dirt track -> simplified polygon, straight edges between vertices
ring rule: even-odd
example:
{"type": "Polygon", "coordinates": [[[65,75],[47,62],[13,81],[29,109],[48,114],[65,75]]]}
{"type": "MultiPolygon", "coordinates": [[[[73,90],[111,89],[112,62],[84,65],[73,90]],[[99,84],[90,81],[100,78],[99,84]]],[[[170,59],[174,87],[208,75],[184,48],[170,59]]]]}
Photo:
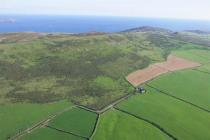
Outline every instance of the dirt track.
{"type": "Polygon", "coordinates": [[[19,139],[25,135],[30,133],[36,129],[43,127],[45,127],[52,119],[61,114],[64,112],[65,112],[77,106],[70,106],[72,107],[65,108],[65,109],[54,114],[49,116],[49,117],[35,124],[30,127],[19,133],[18,133],[12,137],[8,139],[11,140],[15,140],[19,139]]]}
{"type": "Polygon", "coordinates": [[[167,61],[161,63],[157,63],[149,66],[148,68],[141,70],[136,71],[128,75],[126,78],[132,85],[136,87],[137,86],[146,82],[162,74],[169,72],[171,72],[184,69],[192,68],[200,66],[201,64],[188,60],[178,57],[174,55],[169,55],[167,59],[167,61]]]}

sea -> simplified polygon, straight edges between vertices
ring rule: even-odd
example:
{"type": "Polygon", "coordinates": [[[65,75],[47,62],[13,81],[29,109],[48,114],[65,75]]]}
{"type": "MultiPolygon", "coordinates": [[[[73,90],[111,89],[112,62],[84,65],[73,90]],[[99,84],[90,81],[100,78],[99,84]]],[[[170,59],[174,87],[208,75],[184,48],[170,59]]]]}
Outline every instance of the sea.
{"type": "Polygon", "coordinates": [[[32,32],[63,33],[73,33],[96,32],[118,32],[129,29],[144,26],[148,26],[159,27],[167,29],[174,31],[193,30],[197,30],[210,31],[210,21],[200,20],[190,20],[170,19],[152,18],[130,17],[120,17],[98,16],[63,16],[31,15],[0,15],[0,33],[17,32],[32,32]]]}

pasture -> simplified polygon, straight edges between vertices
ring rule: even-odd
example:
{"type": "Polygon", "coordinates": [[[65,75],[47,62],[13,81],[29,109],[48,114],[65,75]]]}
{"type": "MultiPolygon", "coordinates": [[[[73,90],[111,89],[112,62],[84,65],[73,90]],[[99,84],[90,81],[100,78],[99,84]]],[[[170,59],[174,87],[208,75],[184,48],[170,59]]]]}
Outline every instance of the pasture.
{"type": "Polygon", "coordinates": [[[130,113],[138,116],[148,120],[158,125],[176,138],[181,140],[199,140],[197,139],[208,140],[210,137],[210,132],[209,134],[210,126],[210,113],[206,112],[195,107],[189,104],[183,102],[172,97],[170,97],[148,87],[146,87],[147,93],[142,95],[136,95],[118,105],[117,107],[130,113]]]}
{"type": "Polygon", "coordinates": [[[89,137],[92,133],[94,126],[96,122],[97,114],[91,112],[78,108],[72,108],[72,109],[66,112],[65,112],[58,116],[50,122],[49,126],[54,128],[62,130],[68,132],[72,133],[85,137],[89,137]]]}
{"type": "Polygon", "coordinates": [[[203,66],[197,68],[195,69],[200,71],[208,74],[209,73],[210,75],[210,64],[204,64],[206,65],[201,65],[203,66]]]}
{"type": "Polygon", "coordinates": [[[179,71],[172,73],[166,74],[148,83],[150,85],[154,87],[164,91],[169,94],[187,101],[194,104],[207,110],[210,110],[210,84],[210,75],[199,71],[193,70],[185,70],[183,71],[179,71]]]}
{"type": "Polygon", "coordinates": [[[5,104],[0,106],[0,139],[3,140],[4,140],[30,127],[34,124],[37,123],[42,120],[46,119],[48,116],[60,111],[71,106],[72,106],[72,104],[66,101],[61,101],[57,102],[48,104],[35,104],[25,103],[5,104]]]}
{"type": "Polygon", "coordinates": [[[163,140],[169,140],[170,138],[159,130],[151,125],[145,122],[134,117],[121,112],[116,110],[112,109],[101,116],[99,122],[96,133],[93,138],[93,140],[140,140],[138,139],[145,140],[150,140],[154,139],[163,140]]]}
{"type": "Polygon", "coordinates": [[[23,140],[85,140],[85,139],[74,136],[70,134],[63,133],[49,128],[41,128],[36,130],[30,134],[27,135],[20,139],[23,140]]]}
{"type": "Polygon", "coordinates": [[[210,50],[209,48],[205,48],[199,47],[201,48],[193,49],[179,49],[175,51],[173,51],[173,54],[177,55],[177,56],[185,58],[193,61],[198,62],[202,64],[204,64],[210,62],[210,50]]]}

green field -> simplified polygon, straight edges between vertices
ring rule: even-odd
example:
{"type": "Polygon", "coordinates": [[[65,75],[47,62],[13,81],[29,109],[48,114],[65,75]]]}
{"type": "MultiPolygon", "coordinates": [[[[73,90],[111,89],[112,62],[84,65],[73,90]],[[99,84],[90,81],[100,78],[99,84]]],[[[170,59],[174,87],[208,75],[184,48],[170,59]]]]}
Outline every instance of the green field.
{"type": "Polygon", "coordinates": [[[50,122],[49,126],[69,132],[86,137],[89,137],[92,133],[96,121],[97,115],[97,114],[91,112],[78,108],[74,108],[70,110],[66,112],[65,112],[50,122]]]}
{"type": "Polygon", "coordinates": [[[64,101],[59,101],[61,102],[57,102],[49,104],[37,104],[23,103],[9,104],[1,105],[0,108],[0,140],[4,140],[9,137],[27,128],[32,126],[33,124],[38,122],[44,119],[50,115],[69,107],[73,105],[72,104],[68,102],[64,101]]]}
{"type": "Polygon", "coordinates": [[[195,69],[199,70],[200,70],[200,71],[205,73],[205,72],[210,74],[210,64],[204,64],[206,65],[202,65],[202,66],[195,69]]]}
{"type": "Polygon", "coordinates": [[[41,128],[37,130],[36,130],[30,134],[27,135],[20,139],[23,140],[86,140],[82,138],[81,138],[68,134],[64,133],[48,128],[41,128]]]}
{"type": "Polygon", "coordinates": [[[140,140],[138,139],[145,140],[156,140],[154,139],[163,140],[167,140],[171,139],[159,130],[151,125],[145,122],[134,117],[123,113],[116,110],[111,110],[107,112],[100,117],[100,121],[95,135],[94,134],[93,140],[140,140]]]}
{"type": "Polygon", "coordinates": [[[210,137],[210,132],[209,134],[210,126],[210,114],[204,111],[183,102],[173,98],[166,95],[164,95],[148,87],[146,87],[147,91],[147,93],[143,95],[137,95],[130,98],[129,100],[125,101],[116,107],[136,115],[144,118],[153,122],[157,124],[163,128],[168,132],[178,139],[183,140],[208,140],[210,137]]]}
{"type": "MultiPolygon", "coordinates": [[[[185,47],[181,49],[179,49],[175,51],[173,51],[173,55],[174,54],[181,57],[197,62],[201,63],[201,64],[205,63],[203,64],[210,62],[210,50],[209,48],[205,48],[196,46],[197,47],[199,48],[188,48],[186,49],[185,47]]],[[[194,47],[193,45],[190,47],[194,47]]]]}
{"type": "Polygon", "coordinates": [[[162,90],[172,95],[192,103],[205,109],[210,110],[210,84],[210,75],[198,71],[192,70],[183,70],[185,71],[181,71],[164,75],[150,82],[149,85],[150,85],[157,88],[162,90]]]}

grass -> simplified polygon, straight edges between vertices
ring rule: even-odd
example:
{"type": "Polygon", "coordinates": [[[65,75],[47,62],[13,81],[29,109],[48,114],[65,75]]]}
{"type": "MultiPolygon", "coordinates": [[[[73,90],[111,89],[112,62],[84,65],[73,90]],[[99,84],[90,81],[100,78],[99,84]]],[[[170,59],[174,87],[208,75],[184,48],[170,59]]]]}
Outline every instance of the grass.
{"type": "Polygon", "coordinates": [[[99,125],[98,125],[96,133],[93,138],[93,140],[135,140],[139,139],[144,140],[151,140],[153,139],[164,140],[171,139],[159,130],[151,125],[145,122],[134,117],[123,113],[116,110],[110,110],[101,116],[100,119],[99,125]]]}
{"type": "Polygon", "coordinates": [[[91,112],[78,108],[74,108],[70,110],[66,112],[65,112],[50,122],[49,126],[69,132],[86,137],[88,137],[90,136],[92,132],[96,121],[97,115],[97,114],[91,112]]]}
{"type": "MultiPolygon", "coordinates": [[[[34,40],[27,39],[27,41],[23,41],[28,34],[21,33],[23,34],[7,35],[7,39],[2,43],[0,43],[0,79],[4,81],[4,86],[0,87],[2,91],[0,91],[0,103],[6,101],[38,103],[47,103],[57,101],[66,98],[72,101],[71,102],[89,107],[95,109],[100,109],[117,99],[128,93],[132,92],[131,87],[124,79],[126,75],[133,71],[147,67],[149,64],[164,61],[168,55],[173,50],[178,53],[185,55],[185,51],[189,55],[192,50],[193,56],[191,57],[196,57],[198,52],[200,56],[204,54],[209,58],[209,52],[205,52],[204,47],[181,41],[165,32],[154,32],[140,33],[117,33],[91,36],[85,35],[53,35],[43,36],[34,40]],[[197,54],[194,56],[194,51],[197,54]]],[[[204,60],[201,58],[199,57],[199,62],[204,60]]]]}
{"type": "Polygon", "coordinates": [[[137,95],[132,97],[126,101],[122,102],[118,107],[119,108],[126,111],[151,121],[157,124],[163,128],[168,132],[178,139],[189,140],[199,140],[197,139],[208,140],[210,137],[210,132],[209,134],[210,126],[210,114],[206,112],[196,108],[190,105],[166,95],[164,95],[148,87],[146,87],[147,93],[142,95],[137,95]]]}
{"type": "MultiPolygon", "coordinates": [[[[118,33],[99,35],[49,35],[37,38],[27,33],[19,33],[3,35],[0,36],[5,39],[0,44],[0,125],[0,139],[4,139],[20,131],[45,118],[49,115],[71,105],[66,102],[56,102],[64,99],[68,99],[73,103],[83,105],[95,109],[100,109],[109,104],[118,98],[128,93],[132,93],[134,89],[124,78],[130,72],[147,67],[149,64],[164,61],[172,50],[178,55],[206,64],[210,57],[209,49],[201,45],[209,45],[208,41],[209,37],[202,36],[203,40],[198,38],[194,41],[193,36],[178,33],[178,35],[164,32],[150,32],[128,33],[118,33]]],[[[51,124],[82,135],[89,136],[93,128],[93,126],[97,115],[78,109],[64,113],[53,121],[51,124]]],[[[186,85],[189,89],[184,91],[184,94],[175,93],[180,97],[206,108],[209,108],[209,95],[205,93],[209,92],[208,82],[208,77],[201,74],[191,72],[185,83],[183,79],[180,83],[184,85],[177,84],[174,88],[186,85]],[[191,94],[189,93],[191,88],[193,89],[191,94]],[[199,77],[195,80],[195,76],[199,77]]],[[[123,119],[121,119],[121,115],[118,111],[116,118],[123,122],[124,125],[136,130],[133,132],[116,123],[118,129],[125,128],[124,134],[131,133],[129,137],[137,139],[137,131],[141,131],[142,138],[149,139],[148,133],[138,129],[137,127],[142,127],[154,133],[151,137],[163,138],[158,130],[148,126],[138,120],[131,119],[136,125],[134,129],[130,124],[123,119]],[[144,138],[143,133],[146,134],[144,138]]],[[[37,130],[37,134],[46,133],[47,129],[37,130]]],[[[116,136],[121,138],[120,130],[116,130],[116,136]]],[[[109,137],[108,133],[101,132],[111,139],[110,137],[115,134],[111,133],[109,137]]],[[[173,88],[171,84],[163,81],[163,84],[168,84],[169,88],[173,88]]],[[[180,78],[174,78],[174,80],[180,80],[180,78]]],[[[111,126],[116,124],[109,122],[111,126]]]]}
{"type": "Polygon", "coordinates": [[[178,40],[182,40],[186,42],[189,42],[194,44],[201,45],[207,47],[209,47],[210,46],[209,37],[210,37],[209,34],[204,34],[194,33],[190,32],[192,33],[186,32],[181,32],[177,34],[176,37],[178,40]]]}
{"type": "Polygon", "coordinates": [[[189,49],[187,50],[183,49],[174,51],[173,53],[178,56],[194,61],[201,63],[205,63],[210,62],[210,50],[208,49],[203,49],[199,48],[201,49],[189,49]]]}
{"type": "MultiPolygon", "coordinates": [[[[4,81],[4,86],[0,89],[4,90],[0,94],[0,102],[11,100],[14,102],[47,103],[67,98],[74,103],[84,105],[96,109],[100,109],[117,99],[130,92],[131,86],[124,80],[124,76],[137,69],[144,68],[155,61],[163,61],[165,56],[165,50],[158,45],[150,45],[145,36],[141,34],[107,34],[103,35],[90,36],[80,35],[67,35],[47,36],[39,38],[35,40],[21,41],[21,39],[15,40],[11,37],[12,42],[8,40],[0,44],[0,79],[4,81]]],[[[16,34],[14,38],[21,38],[22,34],[16,34]]]]}
{"type": "Polygon", "coordinates": [[[66,101],[59,101],[61,102],[57,102],[48,104],[35,104],[25,103],[5,104],[0,106],[0,139],[6,139],[11,136],[12,136],[21,131],[26,129],[26,128],[30,127],[34,124],[44,119],[50,115],[59,111],[65,108],[72,106],[72,104],[66,101]]]}
{"type": "Polygon", "coordinates": [[[205,109],[210,110],[210,84],[210,75],[198,71],[192,70],[183,70],[185,71],[181,71],[164,75],[150,82],[149,85],[151,85],[159,89],[163,90],[172,95],[192,103],[205,109]]]}
{"type": "Polygon", "coordinates": [[[63,140],[84,140],[84,139],[74,136],[73,135],[60,132],[59,131],[48,128],[42,128],[38,129],[33,132],[32,133],[27,135],[20,139],[23,140],[60,140],[58,139],[63,140]]]}
{"type": "Polygon", "coordinates": [[[199,71],[210,73],[210,64],[206,64],[204,65],[200,66],[202,67],[197,68],[197,70],[201,70],[199,71]]]}

